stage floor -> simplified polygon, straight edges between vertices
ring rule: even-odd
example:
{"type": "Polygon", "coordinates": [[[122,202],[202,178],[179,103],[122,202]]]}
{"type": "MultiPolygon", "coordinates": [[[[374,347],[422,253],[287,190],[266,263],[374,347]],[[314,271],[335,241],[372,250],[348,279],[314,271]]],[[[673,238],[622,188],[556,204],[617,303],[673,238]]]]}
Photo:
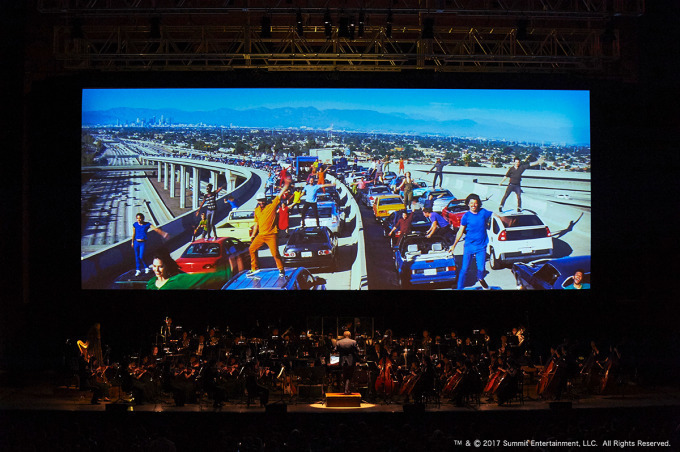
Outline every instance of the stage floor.
{"type": "MultiPolygon", "coordinates": [[[[90,404],[92,392],[82,391],[74,387],[61,386],[39,379],[34,378],[29,382],[24,381],[22,385],[0,385],[0,410],[36,410],[90,412],[106,411],[108,405],[114,404],[131,406],[134,412],[206,412],[251,413],[264,412],[265,408],[260,406],[258,401],[247,406],[245,398],[226,401],[221,408],[213,408],[213,401],[204,396],[199,403],[176,406],[170,393],[161,393],[156,401],[138,405],[129,402],[126,394],[120,395],[115,387],[110,401],[101,401],[97,405],[90,404]]],[[[600,395],[569,394],[562,398],[561,402],[571,402],[572,409],[593,409],[680,406],[680,388],[668,387],[657,387],[652,390],[632,385],[624,385],[618,394],[600,395]]],[[[278,392],[272,392],[269,399],[269,404],[286,404],[289,413],[364,412],[388,413],[404,411],[403,397],[395,397],[391,400],[364,398],[359,408],[326,408],[323,397],[315,399],[302,399],[278,392]]],[[[482,396],[479,404],[473,403],[461,407],[448,400],[442,398],[439,404],[430,402],[425,405],[425,410],[429,412],[495,412],[532,410],[552,410],[550,402],[538,399],[532,389],[525,387],[524,397],[520,400],[515,398],[511,403],[500,406],[482,396]]]]}

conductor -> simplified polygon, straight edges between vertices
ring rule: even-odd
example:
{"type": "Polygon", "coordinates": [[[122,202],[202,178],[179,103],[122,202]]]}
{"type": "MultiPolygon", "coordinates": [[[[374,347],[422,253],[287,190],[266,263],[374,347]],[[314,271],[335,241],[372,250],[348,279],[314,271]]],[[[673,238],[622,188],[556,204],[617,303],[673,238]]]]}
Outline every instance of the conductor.
{"type": "Polygon", "coordinates": [[[336,348],[339,354],[341,367],[342,366],[343,371],[344,391],[345,396],[351,394],[350,387],[350,382],[354,373],[355,364],[359,357],[358,352],[357,342],[351,338],[351,331],[345,331],[343,335],[344,337],[338,341],[336,348]]]}

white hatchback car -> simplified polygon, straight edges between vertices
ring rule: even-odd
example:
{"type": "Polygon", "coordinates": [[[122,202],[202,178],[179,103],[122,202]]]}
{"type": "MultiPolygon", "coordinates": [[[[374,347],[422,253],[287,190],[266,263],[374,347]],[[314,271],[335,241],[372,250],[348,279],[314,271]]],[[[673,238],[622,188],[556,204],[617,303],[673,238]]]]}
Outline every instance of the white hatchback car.
{"type": "MultiPolygon", "coordinates": [[[[319,202],[317,206],[319,217],[319,226],[326,226],[329,230],[335,234],[339,234],[341,233],[345,223],[345,215],[344,211],[340,211],[337,207],[336,203],[331,201],[319,202]]],[[[309,210],[303,227],[312,227],[316,226],[316,221],[311,210],[309,210]]]]}
{"type": "Polygon", "coordinates": [[[542,221],[535,212],[525,209],[518,212],[514,211],[501,213],[492,217],[487,227],[489,242],[487,250],[492,269],[498,269],[515,262],[527,262],[542,258],[548,258],[553,256],[553,241],[550,230],[542,221]]]}

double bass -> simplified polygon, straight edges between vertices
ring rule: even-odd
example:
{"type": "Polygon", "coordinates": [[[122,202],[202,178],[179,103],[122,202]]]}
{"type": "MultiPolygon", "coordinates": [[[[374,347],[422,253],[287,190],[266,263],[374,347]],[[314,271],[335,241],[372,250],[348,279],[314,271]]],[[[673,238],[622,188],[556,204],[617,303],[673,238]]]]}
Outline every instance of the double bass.
{"type": "Polygon", "coordinates": [[[619,365],[620,355],[617,349],[613,348],[603,367],[603,371],[600,386],[600,393],[603,394],[611,391],[612,387],[618,376],[619,372],[619,365]]]}
{"type": "Polygon", "coordinates": [[[376,380],[375,385],[375,389],[378,394],[390,395],[394,393],[395,389],[395,384],[392,377],[392,369],[393,363],[389,358],[385,357],[380,360],[379,365],[380,372],[376,380]]]}

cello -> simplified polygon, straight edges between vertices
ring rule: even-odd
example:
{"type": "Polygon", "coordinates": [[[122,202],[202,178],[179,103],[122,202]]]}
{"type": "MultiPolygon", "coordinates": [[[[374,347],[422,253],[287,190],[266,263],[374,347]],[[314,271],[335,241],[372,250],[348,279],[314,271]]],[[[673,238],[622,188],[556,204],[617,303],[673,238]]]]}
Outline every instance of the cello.
{"type": "Polygon", "coordinates": [[[566,365],[557,351],[554,348],[551,360],[542,374],[537,386],[537,395],[546,400],[555,397],[558,391],[560,385],[563,379],[563,375],[566,370],[566,365]]]}
{"type": "Polygon", "coordinates": [[[456,369],[456,373],[448,378],[442,390],[442,395],[446,397],[452,397],[462,380],[465,374],[460,369],[456,369]]]}

